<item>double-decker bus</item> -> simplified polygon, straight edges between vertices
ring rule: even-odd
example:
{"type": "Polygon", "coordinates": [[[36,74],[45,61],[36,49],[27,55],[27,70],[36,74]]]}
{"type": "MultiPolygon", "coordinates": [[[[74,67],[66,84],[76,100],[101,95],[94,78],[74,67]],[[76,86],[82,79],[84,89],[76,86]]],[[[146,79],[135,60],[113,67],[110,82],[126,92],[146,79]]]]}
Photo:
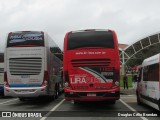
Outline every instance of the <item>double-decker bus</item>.
{"type": "Polygon", "coordinates": [[[49,96],[49,98],[57,98],[58,96],[59,91],[63,89],[62,77],[61,76],[62,61],[60,58],[60,53],[62,56],[62,52],[60,49],[54,42],[48,34],[42,31],[18,31],[16,32],[10,32],[8,35],[6,42],[5,56],[4,60],[5,64],[4,71],[4,92],[5,96],[19,97],[21,101],[25,100],[25,98],[31,98],[41,96],[49,96]]]}
{"type": "Polygon", "coordinates": [[[139,104],[144,103],[160,111],[160,53],[144,60],[141,67],[140,71],[140,75],[138,79],[136,92],[137,98],[137,103],[139,104]]]}
{"type": "Polygon", "coordinates": [[[4,53],[0,53],[0,95],[3,95],[4,93],[4,53]]]}
{"type": "Polygon", "coordinates": [[[68,100],[74,100],[75,104],[78,101],[98,101],[107,100],[112,101],[113,104],[114,102],[120,98],[120,88],[119,84],[120,74],[120,63],[119,58],[118,43],[117,39],[116,34],[114,31],[110,30],[105,30],[93,29],[91,30],[87,29],[89,30],[72,31],[67,33],[64,39],[64,49],[63,60],[64,60],[63,64],[64,74],[63,72],[64,83],[65,99],[68,100]]]}

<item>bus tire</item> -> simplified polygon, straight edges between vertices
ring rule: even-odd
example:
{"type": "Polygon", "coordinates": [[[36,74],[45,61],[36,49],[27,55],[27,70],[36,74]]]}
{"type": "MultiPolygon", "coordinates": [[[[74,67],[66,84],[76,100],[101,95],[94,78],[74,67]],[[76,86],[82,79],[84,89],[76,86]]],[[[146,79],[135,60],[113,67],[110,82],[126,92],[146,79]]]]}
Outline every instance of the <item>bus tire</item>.
{"type": "Polygon", "coordinates": [[[107,101],[111,104],[115,104],[116,102],[116,100],[111,100],[113,101],[107,101]]]}
{"type": "Polygon", "coordinates": [[[49,96],[49,101],[51,101],[55,100],[55,96],[53,95],[51,96],[49,96]]]}
{"type": "Polygon", "coordinates": [[[159,112],[160,110],[160,100],[159,98],[158,108],[159,106],[159,112]]]}
{"type": "Polygon", "coordinates": [[[55,98],[55,96],[53,95],[50,95],[42,97],[42,99],[41,100],[45,102],[52,102],[55,98]]]}
{"type": "Polygon", "coordinates": [[[21,97],[18,99],[21,101],[25,101],[25,98],[21,97]]]}
{"type": "Polygon", "coordinates": [[[112,100],[114,101],[111,101],[111,104],[116,104],[116,100],[112,100]]]}
{"type": "Polygon", "coordinates": [[[80,102],[77,100],[73,100],[73,104],[78,104],[80,102]]]}
{"type": "Polygon", "coordinates": [[[105,102],[108,104],[115,104],[116,102],[116,100],[106,100],[105,102]]]}
{"type": "Polygon", "coordinates": [[[138,91],[136,91],[137,103],[139,105],[143,104],[142,103],[140,100],[139,94],[138,91]]]}

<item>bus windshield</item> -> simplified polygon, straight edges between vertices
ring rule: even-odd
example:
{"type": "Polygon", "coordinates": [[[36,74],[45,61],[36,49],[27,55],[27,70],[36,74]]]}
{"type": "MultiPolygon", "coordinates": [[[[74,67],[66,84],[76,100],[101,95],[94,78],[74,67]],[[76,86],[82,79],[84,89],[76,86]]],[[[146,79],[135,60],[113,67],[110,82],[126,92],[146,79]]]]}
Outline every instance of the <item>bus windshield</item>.
{"type": "Polygon", "coordinates": [[[44,34],[41,32],[16,32],[14,33],[10,33],[7,40],[7,47],[9,47],[22,46],[20,47],[27,46],[25,47],[30,46],[44,46],[44,34]]]}
{"type": "Polygon", "coordinates": [[[68,38],[67,49],[70,50],[80,48],[85,48],[89,47],[87,48],[97,47],[97,48],[99,47],[110,48],[114,49],[114,42],[112,32],[102,31],[83,31],[85,32],[80,32],[69,34],[68,38]]]}

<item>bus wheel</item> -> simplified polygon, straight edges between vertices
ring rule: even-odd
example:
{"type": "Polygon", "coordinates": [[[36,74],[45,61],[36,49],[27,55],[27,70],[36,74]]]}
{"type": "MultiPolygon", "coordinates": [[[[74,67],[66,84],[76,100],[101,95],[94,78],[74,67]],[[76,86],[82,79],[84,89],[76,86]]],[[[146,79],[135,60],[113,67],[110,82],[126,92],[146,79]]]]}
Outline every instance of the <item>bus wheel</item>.
{"type": "Polygon", "coordinates": [[[54,95],[51,95],[47,96],[41,97],[40,101],[41,100],[45,102],[52,102],[55,98],[55,96],[54,95]]]}
{"type": "Polygon", "coordinates": [[[55,99],[57,99],[59,95],[59,84],[56,84],[55,91],[55,99]]]}
{"type": "Polygon", "coordinates": [[[74,104],[78,104],[80,102],[78,100],[74,100],[73,103],[74,104]]]}
{"type": "Polygon", "coordinates": [[[25,98],[21,97],[18,99],[21,101],[25,101],[25,98]]]}
{"type": "Polygon", "coordinates": [[[137,100],[137,104],[140,105],[142,104],[140,100],[139,94],[140,93],[136,92],[137,100]]]}
{"type": "Polygon", "coordinates": [[[110,104],[115,104],[116,102],[116,100],[114,100],[110,102],[112,103],[110,104]]]}
{"type": "Polygon", "coordinates": [[[159,101],[158,105],[159,107],[159,112],[160,110],[160,98],[159,101]]]}
{"type": "Polygon", "coordinates": [[[115,104],[116,102],[116,100],[112,100],[111,102],[110,100],[106,102],[110,104],[115,104]]]}
{"type": "Polygon", "coordinates": [[[50,102],[54,100],[55,98],[55,96],[53,95],[51,96],[49,96],[49,100],[50,102]]]}

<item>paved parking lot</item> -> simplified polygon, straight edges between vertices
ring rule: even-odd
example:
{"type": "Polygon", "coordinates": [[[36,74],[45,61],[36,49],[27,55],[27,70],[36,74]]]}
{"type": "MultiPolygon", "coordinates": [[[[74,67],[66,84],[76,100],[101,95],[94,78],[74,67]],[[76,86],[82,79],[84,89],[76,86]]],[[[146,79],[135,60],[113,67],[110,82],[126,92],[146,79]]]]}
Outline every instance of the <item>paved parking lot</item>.
{"type": "MultiPolygon", "coordinates": [[[[32,120],[32,119],[43,120],[49,120],[54,118],[54,120],[58,120],[62,119],[64,120],[77,119],[86,119],[86,120],[90,119],[95,120],[108,119],[108,118],[112,120],[118,119],[134,119],[153,120],[159,120],[159,117],[144,117],[140,116],[140,113],[153,113],[160,114],[156,110],[148,106],[144,105],[139,106],[136,102],[136,98],[135,94],[128,95],[124,94],[121,94],[121,99],[117,101],[116,100],[116,104],[111,104],[105,101],[103,102],[81,102],[77,104],[75,104],[71,101],[66,101],[65,102],[64,97],[62,93],[57,100],[51,101],[47,101],[43,98],[44,99],[27,100],[23,102],[21,100],[20,102],[18,98],[7,98],[1,97],[0,100],[0,111],[2,112],[11,111],[17,113],[39,113],[42,115],[40,116],[37,115],[38,118],[34,118],[31,114],[30,118],[26,118],[32,120]],[[133,114],[133,110],[136,114],[136,111],[140,112],[136,118],[135,116],[129,117],[130,114],[134,115],[133,114]]],[[[25,117],[23,116],[19,117],[15,116],[18,114],[13,114],[12,118],[2,118],[5,119],[13,119],[17,120],[18,119],[23,119],[20,117],[25,117]]]]}

